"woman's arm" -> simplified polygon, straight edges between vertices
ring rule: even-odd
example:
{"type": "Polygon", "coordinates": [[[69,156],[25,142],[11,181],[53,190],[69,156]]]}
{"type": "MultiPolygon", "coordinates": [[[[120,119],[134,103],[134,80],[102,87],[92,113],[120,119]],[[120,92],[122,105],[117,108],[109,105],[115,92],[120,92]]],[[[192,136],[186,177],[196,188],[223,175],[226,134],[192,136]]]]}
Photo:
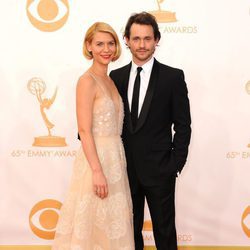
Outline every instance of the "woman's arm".
{"type": "Polygon", "coordinates": [[[93,182],[93,188],[95,193],[101,198],[105,198],[108,194],[108,190],[107,181],[103,173],[102,167],[99,159],[97,153],[96,147],[93,136],[92,131],[92,125],[93,107],[97,92],[97,87],[92,77],[87,75],[83,75],[79,80],[77,84],[76,93],[76,107],[77,117],[78,131],[81,139],[82,147],[90,166],[92,170],[93,182]]]}

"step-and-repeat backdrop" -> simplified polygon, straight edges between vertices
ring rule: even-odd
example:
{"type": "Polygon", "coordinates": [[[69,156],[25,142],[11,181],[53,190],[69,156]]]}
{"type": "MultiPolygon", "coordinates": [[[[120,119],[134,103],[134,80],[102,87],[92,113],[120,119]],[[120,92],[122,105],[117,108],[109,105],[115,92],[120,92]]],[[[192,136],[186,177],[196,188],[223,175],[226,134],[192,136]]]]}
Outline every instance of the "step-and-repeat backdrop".
{"type": "MultiPolygon", "coordinates": [[[[80,145],[76,137],[77,133],[75,107],[75,90],[77,79],[91,64],[82,57],[82,43],[86,29],[96,21],[105,21],[112,25],[119,35],[123,48],[122,57],[110,66],[110,70],[130,62],[131,56],[123,41],[123,29],[128,18],[133,12],[148,11],[155,15],[158,21],[162,35],[155,57],[161,62],[184,70],[189,91],[192,117],[192,139],[187,164],[177,182],[176,192],[177,230],[179,246],[187,246],[201,248],[201,246],[232,246],[236,248],[250,245],[250,56],[250,0],[222,0],[218,1],[204,0],[200,1],[194,0],[105,0],[86,1],[56,0],[9,0],[0,2],[0,82],[1,86],[0,111],[1,124],[0,137],[1,164],[0,169],[0,249],[7,245],[51,245],[60,208],[69,183],[75,154],[80,145]]],[[[145,207],[144,241],[147,246],[154,246],[151,222],[147,207],[145,207]]]]}

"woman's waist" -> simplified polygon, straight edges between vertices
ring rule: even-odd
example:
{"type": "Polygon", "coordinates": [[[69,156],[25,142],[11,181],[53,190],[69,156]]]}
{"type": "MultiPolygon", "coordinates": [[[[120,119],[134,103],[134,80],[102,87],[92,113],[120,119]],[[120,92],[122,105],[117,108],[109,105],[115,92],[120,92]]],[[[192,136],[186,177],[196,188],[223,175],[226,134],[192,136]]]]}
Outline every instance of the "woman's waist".
{"type": "Polygon", "coordinates": [[[107,135],[103,134],[93,134],[93,137],[95,141],[102,141],[117,140],[121,140],[121,135],[117,133],[118,134],[111,134],[107,135]]]}

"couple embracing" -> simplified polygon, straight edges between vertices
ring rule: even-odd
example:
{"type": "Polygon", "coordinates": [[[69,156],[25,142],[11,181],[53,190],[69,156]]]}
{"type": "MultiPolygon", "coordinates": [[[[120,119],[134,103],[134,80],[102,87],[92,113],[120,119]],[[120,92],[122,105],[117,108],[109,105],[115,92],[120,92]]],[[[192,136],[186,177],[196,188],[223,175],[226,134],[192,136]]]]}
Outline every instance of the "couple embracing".
{"type": "Polygon", "coordinates": [[[175,186],[176,178],[183,168],[186,161],[191,132],[190,126],[191,122],[188,94],[183,71],[160,63],[152,56],[161,37],[158,25],[154,17],[147,12],[135,13],[129,18],[125,28],[124,37],[132,55],[132,62],[125,66],[112,71],[108,74],[108,66],[110,62],[118,59],[121,53],[120,44],[116,33],[109,24],[101,22],[94,23],[86,32],[83,48],[83,53],[86,58],[92,60],[92,65],[79,79],[76,92],[76,105],[78,130],[81,146],[75,160],[71,182],[61,211],[52,250],[142,250],[144,246],[142,232],[144,217],[144,206],[146,198],[152,221],[155,242],[157,250],[177,250],[177,244],[175,222],[175,186]]]}

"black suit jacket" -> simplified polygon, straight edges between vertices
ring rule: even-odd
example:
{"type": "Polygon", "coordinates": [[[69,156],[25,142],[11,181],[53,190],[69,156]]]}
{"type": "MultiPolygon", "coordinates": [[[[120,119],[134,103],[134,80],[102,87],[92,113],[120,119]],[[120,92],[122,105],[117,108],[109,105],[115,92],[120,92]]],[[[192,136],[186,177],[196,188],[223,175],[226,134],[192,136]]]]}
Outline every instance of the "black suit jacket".
{"type": "Polygon", "coordinates": [[[137,123],[137,127],[133,131],[131,120],[127,94],[128,85],[131,63],[121,68],[111,71],[110,76],[114,81],[123,100],[125,114],[123,130],[122,136],[126,154],[128,174],[131,184],[136,176],[145,185],[149,186],[163,183],[171,176],[181,171],[185,164],[188,152],[188,146],[190,141],[191,129],[190,125],[191,123],[188,94],[183,72],[182,70],[176,69],[160,63],[155,59],[148,87],[142,108],[137,123]]]}

